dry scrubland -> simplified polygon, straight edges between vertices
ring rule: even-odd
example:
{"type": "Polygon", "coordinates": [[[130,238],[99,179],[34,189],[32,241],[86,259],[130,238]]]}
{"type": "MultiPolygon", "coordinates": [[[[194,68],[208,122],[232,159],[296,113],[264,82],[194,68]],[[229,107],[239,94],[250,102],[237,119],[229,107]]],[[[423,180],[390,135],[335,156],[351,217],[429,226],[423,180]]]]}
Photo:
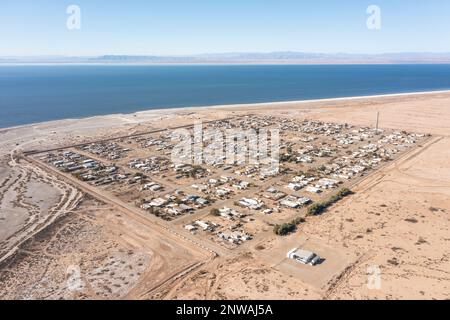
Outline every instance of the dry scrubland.
{"type": "Polygon", "coordinates": [[[116,299],[121,298],[144,299],[176,299],[180,298],[213,299],[403,299],[411,298],[448,299],[450,294],[449,228],[450,194],[450,93],[438,93],[335,101],[260,105],[256,106],[204,108],[184,110],[143,112],[133,115],[116,115],[79,120],[67,120],[0,131],[0,260],[0,299],[116,299]],[[293,119],[310,119],[364,126],[373,126],[379,110],[381,128],[431,134],[432,138],[364,179],[351,189],[356,193],[341,201],[321,216],[308,218],[295,233],[285,237],[276,237],[270,230],[235,252],[216,247],[219,257],[215,257],[209,248],[203,248],[186,234],[174,232],[164,223],[141,215],[109,198],[98,199],[69,179],[34,165],[21,158],[20,151],[45,148],[113,136],[118,136],[170,126],[189,124],[198,119],[211,120],[250,114],[269,115],[274,114],[293,119]],[[297,245],[311,250],[326,258],[325,263],[317,267],[301,266],[285,259],[286,252],[297,245]],[[378,265],[382,273],[381,290],[368,290],[367,285],[367,268],[378,265]],[[75,291],[68,289],[68,268],[75,265],[81,269],[82,288],[75,291]]]}

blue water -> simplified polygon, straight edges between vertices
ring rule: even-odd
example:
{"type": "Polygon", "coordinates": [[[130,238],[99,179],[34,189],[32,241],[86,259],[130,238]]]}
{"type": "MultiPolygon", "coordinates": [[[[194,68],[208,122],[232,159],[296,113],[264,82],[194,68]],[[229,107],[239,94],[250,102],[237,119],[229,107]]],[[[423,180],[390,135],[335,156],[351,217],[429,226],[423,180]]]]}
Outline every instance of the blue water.
{"type": "Polygon", "coordinates": [[[450,65],[334,65],[310,66],[290,65],[210,66],[76,66],[0,66],[0,128],[66,118],[75,118],[116,113],[130,113],[143,110],[166,108],[283,101],[399,93],[450,89],[450,65]]]}

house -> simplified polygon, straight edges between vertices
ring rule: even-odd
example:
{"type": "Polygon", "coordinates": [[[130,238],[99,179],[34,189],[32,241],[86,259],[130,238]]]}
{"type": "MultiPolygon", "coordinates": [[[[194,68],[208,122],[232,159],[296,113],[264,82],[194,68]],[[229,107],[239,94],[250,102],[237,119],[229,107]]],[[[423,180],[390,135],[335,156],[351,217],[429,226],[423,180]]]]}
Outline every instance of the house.
{"type": "Polygon", "coordinates": [[[300,157],[298,157],[296,158],[296,162],[299,163],[313,163],[313,158],[309,156],[305,155],[304,155],[300,157]]]}
{"type": "Polygon", "coordinates": [[[185,229],[191,232],[196,231],[197,229],[197,227],[193,225],[187,225],[186,224],[185,229]]]}
{"type": "Polygon", "coordinates": [[[201,198],[199,196],[195,195],[188,195],[185,200],[187,202],[193,202],[197,200],[199,198],[201,198]]]}
{"type": "Polygon", "coordinates": [[[187,168],[187,167],[191,167],[186,164],[177,164],[175,165],[174,166],[174,170],[177,172],[181,171],[187,168]]]}
{"type": "Polygon", "coordinates": [[[280,201],[280,205],[284,206],[289,208],[296,209],[301,206],[300,205],[300,204],[294,201],[287,199],[283,199],[285,200],[280,201]]]}
{"type": "Polygon", "coordinates": [[[81,169],[84,167],[76,165],[71,165],[73,166],[69,166],[65,169],[69,172],[73,172],[81,169]]]}
{"type": "Polygon", "coordinates": [[[308,186],[306,189],[306,191],[311,193],[315,193],[317,194],[322,192],[323,191],[319,188],[311,186],[308,186]]]}
{"type": "Polygon", "coordinates": [[[209,203],[209,201],[203,198],[197,198],[196,202],[201,205],[204,206],[208,205],[209,203]]]}
{"type": "Polygon", "coordinates": [[[289,208],[296,209],[307,204],[311,202],[311,199],[305,197],[301,197],[289,196],[287,197],[281,201],[280,200],[280,205],[284,206],[289,208]]]}
{"type": "Polygon", "coordinates": [[[179,207],[180,208],[182,212],[190,212],[195,210],[191,207],[184,204],[180,204],[179,207]]]}
{"type": "Polygon", "coordinates": [[[224,197],[228,196],[231,192],[230,190],[223,188],[221,188],[216,190],[216,195],[220,197],[224,197]]]}
{"type": "Polygon", "coordinates": [[[199,220],[194,223],[205,231],[213,231],[214,229],[214,225],[210,224],[210,223],[203,221],[199,220]]]}
{"type": "Polygon", "coordinates": [[[252,240],[252,236],[239,231],[234,231],[230,233],[227,233],[219,232],[218,235],[219,238],[234,244],[239,244],[245,241],[249,241],[252,240]]]}
{"type": "Polygon", "coordinates": [[[152,191],[155,192],[159,191],[163,189],[163,187],[158,184],[155,184],[148,189],[152,191]]]}
{"type": "Polygon", "coordinates": [[[223,176],[220,178],[220,182],[225,183],[227,183],[232,180],[232,178],[225,176],[223,176]]]}
{"type": "Polygon", "coordinates": [[[356,165],[351,168],[349,169],[352,171],[357,174],[365,171],[367,169],[363,166],[359,165],[356,165]]]}
{"type": "Polygon", "coordinates": [[[300,263],[307,265],[307,264],[313,266],[317,265],[320,262],[321,258],[316,254],[312,252],[295,248],[293,249],[287,253],[287,258],[290,259],[294,260],[300,263]]]}
{"type": "Polygon", "coordinates": [[[53,162],[53,165],[56,167],[60,166],[64,164],[64,160],[61,160],[53,162]]]}
{"type": "Polygon", "coordinates": [[[279,191],[277,189],[273,187],[269,187],[266,191],[266,192],[271,193],[276,193],[279,191]]]}
{"type": "Polygon", "coordinates": [[[167,214],[168,213],[172,215],[177,216],[181,214],[182,213],[179,209],[175,208],[168,208],[167,210],[167,214]]]}
{"type": "Polygon", "coordinates": [[[308,204],[312,202],[312,200],[308,198],[304,197],[299,197],[298,199],[297,197],[297,202],[301,205],[303,206],[308,204]]]}
{"type": "Polygon", "coordinates": [[[184,192],[181,190],[178,189],[174,191],[174,194],[178,196],[184,195],[184,192]]]}
{"type": "Polygon", "coordinates": [[[216,179],[210,179],[208,182],[209,184],[214,186],[218,184],[220,182],[216,179]]]}
{"type": "Polygon", "coordinates": [[[195,189],[199,191],[204,192],[208,190],[208,186],[203,184],[194,184],[191,186],[194,190],[195,189]]]}
{"type": "Polygon", "coordinates": [[[164,206],[167,202],[167,200],[162,198],[156,198],[158,199],[154,199],[148,204],[152,207],[160,207],[164,206]]]}
{"type": "Polygon", "coordinates": [[[234,185],[235,188],[239,190],[245,190],[249,188],[250,184],[250,183],[246,181],[242,181],[238,184],[234,185]]]}
{"type": "Polygon", "coordinates": [[[253,199],[244,198],[239,201],[239,203],[243,206],[249,208],[253,210],[257,210],[261,209],[264,205],[264,203],[260,201],[253,199]]]}
{"type": "Polygon", "coordinates": [[[241,218],[242,216],[242,214],[232,209],[225,207],[224,208],[219,210],[220,215],[225,218],[228,219],[241,218]]]}
{"type": "Polygon", "coordinates": [[[292,190],[294,191],[298,191],[302,189],[303,187],[303,185],[298,183],[290,183],[287,187],[287,188],[292,190]]]}
{"type": "Polygon", "coordinates": [[[66,162],[68,163],[64,163],[63,166],[67,168],[68,167],[70,167],[76,165],[76,163],[74,162],[66,162]]]}
{"type": "Polygon", "coordinates": [[[90,174],[86,174],[86,175],[81,176],[82,180],[87,181],[92,181],[96,179],[96,177],[95,176],[90,174]]]}
{"type": "Polygon", "coordinates": [[[159,184],[152,182],[151,183],[145,184],[142,189],[143,190],[150,190],[154,192],[159,191],[163,189],[159,184]]]}
{"type": "Polygon", "coordinates": [[[320,179],[317,183],[318,186],[325,189],[335,188],[340,182],[337,180],[330,179],[326,178],[322,178],[324,179],[320,179]]]}
{"type": "Polygon", "coordinates": [[[264,197],[272,200],[277,201],[285,197],[286,195],[286,193],[282,192],[278,192],[274,193],[266,193],[263,195],[264,197]]]}
{"type": "MultiPolygon", "coordinates": [[[[110,174],[116,172],[117,172],[118,168],[114,166],[107,168],[104,170],[105,173],[110,174]]],[[[96,165],[98,165],[97,163],[96,165]]]]}

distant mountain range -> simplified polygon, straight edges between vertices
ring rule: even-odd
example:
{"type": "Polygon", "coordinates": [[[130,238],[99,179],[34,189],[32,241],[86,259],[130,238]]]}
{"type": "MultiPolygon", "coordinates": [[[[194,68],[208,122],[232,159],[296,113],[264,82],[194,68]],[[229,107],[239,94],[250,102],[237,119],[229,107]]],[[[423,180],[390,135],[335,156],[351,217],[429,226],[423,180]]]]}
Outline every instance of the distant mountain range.
{"type": "Polygon", "coordinates": [[[150,55],[146,56],[132,55],[107,55],[91,57],[42,56],[34,57],[0,57],[0,63],[6,64],[23,63],[80,63],[87,64],[91,63],[132,64],[201,64],[205,63],[230,64],[386,64],[429,63],[450,63],[450,53],[429,53],[425,52],[372,54],[357,54],[339,53],[335,54],[292,52],[282,52],[260,53],[257,52],[253,53],[225,53],[209,54],[174,56],[154,56],[150,55]]]}

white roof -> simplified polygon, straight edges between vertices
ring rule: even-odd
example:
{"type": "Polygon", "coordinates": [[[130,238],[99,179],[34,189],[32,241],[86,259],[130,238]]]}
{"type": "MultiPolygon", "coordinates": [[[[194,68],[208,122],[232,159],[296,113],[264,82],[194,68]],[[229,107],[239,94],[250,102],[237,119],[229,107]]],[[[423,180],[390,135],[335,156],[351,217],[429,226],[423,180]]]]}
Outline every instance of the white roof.
{"type": "Polygon", "coordinates": [[[315,255],[313,252],[305,250],[299,249],[295,252],[295,254],[299,259],[307,261],[313,258],[315,255]]]}

